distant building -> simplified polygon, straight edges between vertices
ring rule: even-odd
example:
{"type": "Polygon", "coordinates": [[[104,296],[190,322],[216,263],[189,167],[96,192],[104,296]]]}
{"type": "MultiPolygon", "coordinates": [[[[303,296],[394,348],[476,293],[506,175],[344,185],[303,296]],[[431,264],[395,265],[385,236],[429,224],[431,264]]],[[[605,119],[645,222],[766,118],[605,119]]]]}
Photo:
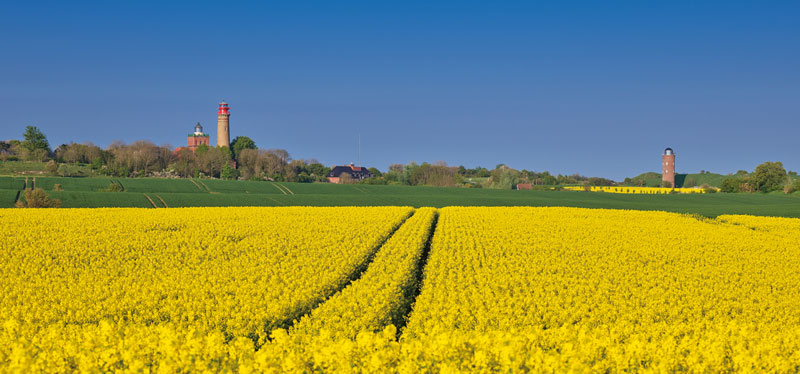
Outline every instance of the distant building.
{"type": "Polygon", "coordinates": [[[218,118],[217,146],[223,146],[230,147],[230,134],[229,119],[230,115],[229,110],[229,105],[223,100],[219,105],[217,114],[218,118]]]}
{"type": "Polygon", "coordinates": [[[204,133],[202,125],[198,122],[195,127],[194,132],[188,135],[187,143],[187,147],[193,150],[197,148],[200,144],[210,146],[210,136],[204,133]]]}
{"type": "Polygon", "coordinates": [[[662,183],[666,185],[668,181],[670,187],[675,187],[675,155],[673,149],[670,148],[666,148],[662,157],[662,183]]]}
{"type": "Polygon", "coordinates": [[[326,176],[329,182],[334,183],[340,183],[342,178],[346,173],[353,180],[357,181],[368,178],[373,177],[373,174],[363,167],[358,166],[358,167],[351,163],[350,165],[344,166],[334,166],[330,172],[326,176]]]}
{"type": "Polygon", "coordinates": [[[528,183],[527,184],[521,183],[516,185],[516,189],[519,190],[532,190],[532,184],[528,183]]]}
{"type": "Polygon", "coordinates": [[[193,151],[195,151],[198,146],[203,145],[210,146],[210,136],[204,133],[202,125],[198,122],[195,127],[193,133],[188,134],[187,141],[187,147],[179,147],[173,152],[176,154],[182,150],[187,148],[193,151]]]}

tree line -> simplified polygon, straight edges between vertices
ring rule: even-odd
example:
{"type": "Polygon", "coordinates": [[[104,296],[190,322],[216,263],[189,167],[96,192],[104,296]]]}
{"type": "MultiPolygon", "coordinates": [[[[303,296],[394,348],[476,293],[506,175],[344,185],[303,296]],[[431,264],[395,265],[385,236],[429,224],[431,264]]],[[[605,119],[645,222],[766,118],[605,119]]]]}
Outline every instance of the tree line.
{"type": "Polygon", "coordinates": [[[406,164],[392,164],[386,174],[370,170],[376,177],[361,181],[361,183],[372,184],[397,184],[415,186],[423,185],[428,186],[478,188],[513,189],[519,184],[530,184],[535,186],[550,187],[588,183],[599,186],[614,185],[613,180],[597,177],[586,177],[578,174],[568,175],[553,175],[546,171],[541,172],[531,171],[524,169],[518,170],[501,163],[491,170],[480,166],[469,169],[463,166],[449,166],[443,161],[432,163],[424,162],[420,164],[413,162],[406,164]]]}
{"type": "Polygon", "coordinates": [[[146,140],[135,141],[129,144],[119,141],[114,142],[104,149],[91,143],[72,143],[60,145],[53,150],[42,131],[34,126],[28,126],[23,135],[23,140],[0,141],[0,160],[7,161],[19,160],[47,162],[46,171],[63,176],[105,175],[119,177],[206,177],[228,179],[241,179],[309,182],[326,181],[325,176],[330,169],[315,160],[293,160],[287,151],[282,149],[259,149],[251,138],[244,136],[234,137],[230,147],[217,147],[201,145],[194,150],[183,148],[176,150],[167,145],[158,145],[146,140]]]}
{"type": "MultiPolygon", "coordinates": [[[[21,140],[0,141],[0,160],[47,161],[46,169],[53,174],[71,176],[105,175],[119,177],[206,177],[226,179],[265,180],[293,182],[327,182],[326,175],[331,169],[315,160],[293,160],[285,149],[259,149],[251,138],[244,136],[234,137],[230,147],[216,147],[201,145],[194,150],[183,148],[176,150],[167,145],[157,145],[145,139],[128,144],[117,140],[104,149],[90,143],[76,143],[62,144],[52,150],[44,133],[35,126],[27,126],[21,140]]],[[[374,177],[358,181],[344,175],[340,180],[345,183],[386,184],[420,186],[514,189],[519,184],[529,184],[534,188],[550,189],[565,185],[612,186],[619,183],[600,177],[587,177],[579,174],[565,175],[511,168],[504,164],[498,164],[491,170],[483,167],[467,168],[463,166],[449,166],[443,161],[433,162],[392,164],[385,173],[374,167],[368,169],[374,177]]],[[[789,194],[800,190],[800,180],[795,172],[787,172],[781,162],[765,162],[757,167],[752,174],[741,170],[723,181],[719,187],[721,192],[769,192],[781,190],[789,194]]],[[[644,185],[644,179],[634,180],[627,178],[621,185],[644,185]]],[[[654,177],[660,178],[660,174],[650,173],[654,177]]]]}
{"type": "Polygon", "coordinates": [[[787,194],[790,194],[800,190],[800,179],[797,178],[797,172],[787,172],[781,162],[764,162],[756,167],[752,174],[740,169],[736,174],[723,180],[719,186],[721,192],[735,193],[738,192],[766,192],[782,191],[787,194]]]}

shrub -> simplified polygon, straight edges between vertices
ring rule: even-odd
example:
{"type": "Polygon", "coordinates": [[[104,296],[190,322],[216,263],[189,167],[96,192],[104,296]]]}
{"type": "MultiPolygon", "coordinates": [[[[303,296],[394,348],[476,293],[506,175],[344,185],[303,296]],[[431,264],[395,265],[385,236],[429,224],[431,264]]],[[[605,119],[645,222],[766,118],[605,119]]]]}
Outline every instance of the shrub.
{"type": "Polygon", "coordinates": [[[238,179],[239,175],[240,175],[238,170],[234,168],[229,164],[226,163],[222,168],[222,170],[220,174],[220,178],[223,179],[238,179]]]}
{"type": "Polygon", "coordinates": [[[734,178],[733,177],[724,179],[720,185],[720,192],[729,193],[734,193],[741,192],[740,187],[745,181],[743,178],[734,178]]]}
{"type": "Polygon", "coordinates": [[[54,184],[53,189],[55,191],[63,191],[63,188],[61,184],[54,184]]]}
{"type": "Polygon", "coordinates": [[[784,193],[787,194],[791,194],[800,191],[800,180],[795,180],[793,183],[790,179],[784,187],[784,193]]]}
{"type": "Polygon", "coordinates": [[[340,174],[339,183],[342,184],[353,184],[357,182],[358,181],[354,180],[350,174],[346,172],[344,172],[340,174]]]}
{"type": "Polygon", "coordinates": [[[705,183],[703,184],[702,184],[700,188],[704,190],[705,193],[714,193],[718,192],[716,188],[712,187],[705,183]]]}
{"type": "Polygon", "coordinates": [[[58,165],[55,160],[52,160],[48,161],[45,167],[49,174],[56,174],[58,170],[58,165]]]}
{"type": "Polygon", "coordinates": [[[295,181],[301,183],[310,183],[314,182],[314,178],[306,173],[305,172],[301,172],[296,176],[295,181]]]}
{"type": "Polygon", "coordinates": [[[57,168],[57,174],[63,177],[83,177],[91,175],[88,169],[84,167],[77,165],[61,164],[57,168]]]}
{"type": "Polygon", "coordinates": [[[104,165],[103,159],[101,157],[97,157],[92,160],[91,165],[90,165],[93,170],[97,170],[101,169],[104,165]]]}
{"type": "Polygon", "coordinates": [[[370,177],[372,178],[367,178],[362,180],[359,182],[360,184],[377,185],[387,185],[388,183],[389,182],[385,179],[381,177],[370,177]]]}
{"type": "Polygon", "coordinates": [[[119,184],[111,182],[108,187],[99,191],[103,192],[122,192],[123,189],[122,188],[119,184]]]}
{"type": "Polygon", "coordinates": [[[23,199],[16,202],[15,206],[18,208],[61,208],[61,201],[57,199],[51,199],[47,193],[42,188],[36,188],[34,189],[29,189],[24,191],[24,202],[23,199]]]}

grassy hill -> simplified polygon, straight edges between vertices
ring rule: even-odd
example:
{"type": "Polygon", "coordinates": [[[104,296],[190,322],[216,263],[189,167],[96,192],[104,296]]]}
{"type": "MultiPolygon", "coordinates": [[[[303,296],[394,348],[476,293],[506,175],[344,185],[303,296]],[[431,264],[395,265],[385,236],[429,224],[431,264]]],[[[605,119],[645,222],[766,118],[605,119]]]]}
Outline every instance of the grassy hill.
{"type": "Polygon", "coordinates": [[[139,207],[242,206],[357,206],[400,205],[441,207],[446,206],[558,206],[644,210],[658,210],[697,214],[711,217],[723,214],[745,214],[800,217],[800,193],[789,196],[778,194],[644,195],[637,195],[564,191],[526,191],[399,186],[312,184],[196,179],[169,179],[141,178],[135,179],[35,177],[6,177],[0,177],[0,207],[12,207],[19,191],[25,186],[44,188],[52,197],[61,199],[64,208],[95,207],[139,207]],[[122,192],[104,192],[112,184],[120,185],[122,192]],[[56,190],[56,184],[60,185],[60,190],[56,190]]]}
{"type": "MultiPolygon", "coordinates": [[[[690,174],[676,174],[676,187],[682,187],[686,185],[688,181],[693,180],[695,186],[700,186],[704,184],[717,187],[721,184],[724,179],[731,176],[714,173],[692,173],[690,174]]],[[[632,185],[637,185],[637,181],[644,181],[645,186],[652,187],[661,187],[662,177],[661,173],[652,172],[648,172],[636,176],[630,179],[633,181],[632,185]]]]}

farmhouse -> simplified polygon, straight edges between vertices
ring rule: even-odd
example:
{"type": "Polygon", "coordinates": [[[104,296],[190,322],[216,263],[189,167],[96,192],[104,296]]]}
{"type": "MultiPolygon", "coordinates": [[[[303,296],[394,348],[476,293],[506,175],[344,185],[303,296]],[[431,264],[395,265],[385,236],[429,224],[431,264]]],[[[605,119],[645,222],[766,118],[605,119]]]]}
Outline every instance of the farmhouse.
{"type": "Polygon", "coordinates": [[[350,165],[344,166],[334,166],[330,172],[326,176],[329,182],[334,183],[340,183],[342,182],[341,178],[349,178],[353,180],[357,181],[368,178],[373,177],[373,174],[363,167],[359,166],[355,166],[351,163],[350,165]]]}

